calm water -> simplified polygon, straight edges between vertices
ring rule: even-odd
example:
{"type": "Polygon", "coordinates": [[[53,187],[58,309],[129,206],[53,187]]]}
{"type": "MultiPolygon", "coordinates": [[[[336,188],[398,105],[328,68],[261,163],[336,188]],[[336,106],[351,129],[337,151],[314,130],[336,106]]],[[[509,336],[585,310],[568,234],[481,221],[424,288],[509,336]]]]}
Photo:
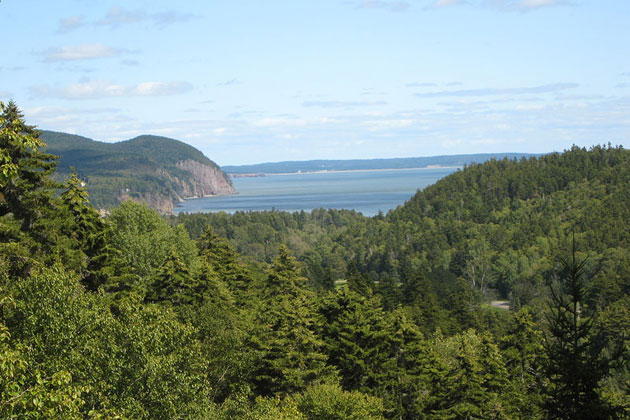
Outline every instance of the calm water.
{"type": "Polygon", "coordinates": [[[367,216],[373,216],[380,210],[385,212],[402,204],[412,196],[418,189],[422,189],[456,170],[456,168],[424,168],[416,169],[313,173],[232,179],[239,195],[211,197],[187,200],[174,210],[177,212],[224,212],[267,210],[273,209],[292,212],[302,210],[309,211],[316,208],[353,209],[367,216]]]}

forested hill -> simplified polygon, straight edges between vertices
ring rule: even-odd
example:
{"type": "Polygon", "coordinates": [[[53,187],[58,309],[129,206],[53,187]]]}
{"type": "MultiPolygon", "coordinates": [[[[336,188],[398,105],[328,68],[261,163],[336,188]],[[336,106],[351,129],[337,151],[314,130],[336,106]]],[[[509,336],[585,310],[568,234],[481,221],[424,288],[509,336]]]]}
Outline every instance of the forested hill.
{"type": "Polygon", "coordinates": [[[531,157],[536,155],[521,153],[483,153],[481,154],[469,154],[403,158],[375,159],[329,160],[289,161],[254,164],[250,165],[224,166],[223,169],[230,174],[269,174],[325,171],[356,170],[396,169],[421,168],[432,166],[441,166],[458,167],[473,163],[482,163],[491,159],[531,157]]]}
{"type": "Polygon", "coordinates": [[[47,144],[47,152],[59,156],[58,167],[59,177],[67,177],[72,167],[87,185],[93,205],[99,208],[110,208],[129,198],[144,202],[162,213],[170,213],[175,203],[185,198],[216,194],[231,194],[235,192],[230,179],[216,164],[193,147],[177,140],[159,136],[143,135],[130,140],[113,143],[106,143],[71,134],[43,130],[41,137],[47,144]]]}
{"type": "MultiPolygon", "coordinates": [[[[251,261],[274,261],[279,244],[287,244],[302,264],[312,289],[330,290],[345,284],[359,293],[377,295],[383,307],[394,312],[399,308],[428,336],[438,333],[459,337],[459,344],[450,343],[465,353],[477,351],[461,334],[469,329],[490,332],[503,348],[507,371],[511,363],[523,363],[519,381],[530,407],[505,418],[617,418],[609,413],[572,409],[578,406],[568,399],[558,382],[567,381],[598,400],[603,393],[625,407],[625,418],[630,414],[630,396],[624,383],[628,377],[627,365],[630,342],[619,334],[629,334],[630,312],[630,151],[608,145],[586,149],[575,147],[564,152],[523,159],[500,159],[467,166],[417,193],[408,202],[385,215],[368,218],[351,211],[321,209],[290,214],[276,211],[250,213],[181,215],[177,219],[196,238],[209,223],[217,234],[225,236],[251,261]],[[487,304],[496,299],[508,301],[521,332],[505,325],[501,312],[487,304]],[[571,349],[560,349],[567,338],[559,331],[573,322],[574,334],[582,335],[571,349]],[[510,359],[507,342],[519,342],[520,361],[510,359]],[[613,369],[610,358],[620,357],[625,361],[613,369]],[[608,375],[598,392],[595,382],[608,375]],[[564,415],[553,411],[566,402],[564,415]],[[597,363],[611,370],[595,372],[597,363]],[[624,342],[612,345],[615,334],[624,342]],[[560,366],[558,352],[566,355],[560,366]],[[579,379],[570,372],[585,372],[579,379]]],[[[455,415],[457,403],[441,413],[455,415]]],[[[494,418],[488,410],[478,418],[494,418]]],[[[491,387],[484,385],[480,389],[490,392],[491,387]]]]}
{"type": "Polygon", "coordinates": [[[523,160],[496,160],[469,166],[421,192],[399,209],[369,219],[353,211],[319,209],[312,212],[245,212],[161,217],[143,204],[126,200],[103,218],[91,205],[79,178],[73,174],[61,185],[52,179],[56,163],[14,103],[0,103],[0,419],[66,419],[357,420],[530,419],[613,420],[630,418],[630,152],[618,147],[574,148],[563,153],[523,160]],[[499,296],[509,301],[509,311],[489,304],[499,296]]]}

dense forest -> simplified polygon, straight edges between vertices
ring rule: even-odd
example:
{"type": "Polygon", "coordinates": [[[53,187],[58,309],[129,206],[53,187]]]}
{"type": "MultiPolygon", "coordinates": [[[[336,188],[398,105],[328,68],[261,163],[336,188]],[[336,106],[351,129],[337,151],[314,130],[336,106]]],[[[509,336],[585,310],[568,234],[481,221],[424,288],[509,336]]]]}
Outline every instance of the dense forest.
{"type": "Polygon", "coordinates": [[[60,184],[53,176],[56,165],[35,128],[27,124],[16,104],[0,104],[0,418],[127,419],[600,419],[630,418],[630,243],[630,153],[621,147],[599,146],[519,160],[505,159],[470,165],[423,190],[397,209],[369,218],[351,211],[319,209],[308,213],[259,212],[227,214],[194,214],[165,218],[133,200],[120,204],[105,219],[94,209],[76,173],[60,184]],[[497,299],[510,300],[510,310],[488,304],[497,299]]]}

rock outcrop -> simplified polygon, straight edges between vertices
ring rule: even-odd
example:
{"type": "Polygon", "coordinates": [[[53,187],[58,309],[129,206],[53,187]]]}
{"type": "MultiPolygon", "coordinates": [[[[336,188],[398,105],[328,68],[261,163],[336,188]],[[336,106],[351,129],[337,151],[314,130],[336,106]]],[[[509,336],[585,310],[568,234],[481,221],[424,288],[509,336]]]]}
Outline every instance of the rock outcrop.
{"type": "Polygon", "coordinates": [[[188,159],[176,163],[176,168],[185,172],[186,176],[174,173],[166,169],[161,169],[157,172],[161,177],[165,178],[172,187],[167,193],[159,192],[139,192],[134,195],[122,194],[117,198],[120,202],[131,199],[144,203],[163,214],[173,214],[174,207],[178,202],[182,202],[186,199],[196,198],[219,195],[231,195],[237,192],[232,183],[231,179],[219,167],[208,165],[198,161],[188,159]]]}
{"type": "Polygon", "coordinates": [[[235,194],[236,192],[231,180],[220,168],[211,166],[191,159],[177,162],[176,167],[182,170],[190,172],[193,177],[186,182],[180,182],[182,188],[181,192],[182,198],[194,198],[215,195],[224,195],[235,194]]]}

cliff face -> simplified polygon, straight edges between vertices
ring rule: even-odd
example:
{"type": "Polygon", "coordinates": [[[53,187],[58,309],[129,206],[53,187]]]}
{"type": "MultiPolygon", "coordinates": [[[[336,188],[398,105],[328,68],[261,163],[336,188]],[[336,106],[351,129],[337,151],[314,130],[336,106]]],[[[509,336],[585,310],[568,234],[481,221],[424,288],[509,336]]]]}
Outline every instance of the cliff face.
{"type": "Polygon", "coordinates": [[[181,177],[181,174],[175,174],[167,169],[158,169],[158,175],[166,180],[172,187],[166,191],[154,192],[139,192],[132,196],[123,193],[118,198],[120,202],[130,199],[145,203],[150,207],[163,214],[172,214],[175,204],[190,198],[197,198],[215,195],[228,195],[235,194],[236,190],[233,185],[230,178],[220,169],[194,160],[188,159],[176,163],[176,168],[190,175],[181,177]]]}
{"type": "Polygon", "coordinates": [[[191,159],[177,162],[176,167],[180,169],[192,173],[192,178],[187,182],[180,182],[181,188],[181,195],[185,198],[202,197],[212,195],[224,195],[235,194],[236,191],[230,179],[222,170],[217,167],[213,167],[191,159]]]}

